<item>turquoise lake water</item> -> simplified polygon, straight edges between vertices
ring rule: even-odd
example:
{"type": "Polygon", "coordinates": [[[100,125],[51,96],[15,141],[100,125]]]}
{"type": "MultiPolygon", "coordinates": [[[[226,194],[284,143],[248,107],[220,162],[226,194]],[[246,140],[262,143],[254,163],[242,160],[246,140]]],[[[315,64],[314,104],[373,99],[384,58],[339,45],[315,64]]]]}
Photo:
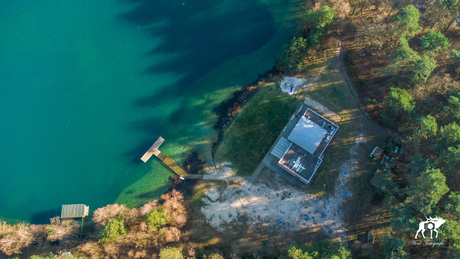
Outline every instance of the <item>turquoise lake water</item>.
{"type": "Polygon", "coordinates": [[[93,209],[115,202],[136,206],[158,197],[171,186],[168,178],[173,175],[154,158],[144,165],[139,159],[160,135],[166,140],[160,150],[182,163],[187,154],[197,151],[207,159],[216,134],[212,127],[217,119],[211,110],[235,90],[255,80],[258,75],[274,67],[279,50],[295,26],[301,1],[295,0],[102,0],[70,0],[62,1],[24,0],[2,1],[0,12],[0,102],[2,106],[0,136],[0,218],[12,222],[20,220],[41,224],[60,212],[61,204],[85,203],[93,209]]]}

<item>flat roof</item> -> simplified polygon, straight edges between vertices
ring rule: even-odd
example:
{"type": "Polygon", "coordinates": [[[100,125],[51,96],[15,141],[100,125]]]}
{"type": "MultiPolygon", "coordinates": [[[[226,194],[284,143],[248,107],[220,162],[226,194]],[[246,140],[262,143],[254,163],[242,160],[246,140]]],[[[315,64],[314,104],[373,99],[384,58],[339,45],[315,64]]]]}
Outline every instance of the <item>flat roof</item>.
{"type": "Polygon", "coordinates": [[[308,119],[303,116],[301,118],[292,131],[288,137],[289,140],[311,154],[313,154],[325,136],[327,132],[327,130],[321,127],[315,123],[308,119]]]}
{"type": "Polygon", "coordinates": [[[370,157],[374,156],[378,158],[383,154],[383,150],[378,146],[376,146],[372,152],[370,156],[372,156],[370,157]]]}

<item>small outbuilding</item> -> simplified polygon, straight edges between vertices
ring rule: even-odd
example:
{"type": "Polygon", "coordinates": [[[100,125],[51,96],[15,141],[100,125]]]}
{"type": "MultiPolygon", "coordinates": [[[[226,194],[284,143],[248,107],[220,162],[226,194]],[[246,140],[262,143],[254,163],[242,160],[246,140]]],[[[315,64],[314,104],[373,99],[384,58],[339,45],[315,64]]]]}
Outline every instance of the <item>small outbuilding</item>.
{"type": "Polygon", "coordinates": [[[373,159],[378,159],[382,156],[383,152],[383,149],[378,146],[376,146],[370,155],[370,157],[375,158],[373,159]]]}
{"type": "Polygon", "coordinates": [[[62,205],[61,214],[61,219],[62,219],[83,218],[89,215],[89,206],[87,206],[83,204],[73,204],[71,205],[62,205]]]}

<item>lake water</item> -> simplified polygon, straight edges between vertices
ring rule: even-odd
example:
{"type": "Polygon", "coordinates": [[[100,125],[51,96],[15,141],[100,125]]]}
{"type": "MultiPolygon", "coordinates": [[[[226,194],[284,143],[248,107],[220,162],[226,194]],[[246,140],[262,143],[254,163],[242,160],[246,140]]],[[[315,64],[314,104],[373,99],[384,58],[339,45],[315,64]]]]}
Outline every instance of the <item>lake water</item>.
{"type": "Polygon", "coordinates": [[[301,11],[301,1],[295,0],[82,0],[49,1],[35,0],[0,0],[0,102],[2,107],[0,115],[0,219],[11,221],[46,222],[49,217],[60,213],[61,204],[85,203],[93,209],[115,202],[136,206],[158,197],[171,186],[168,177],[173,175],[153,157],[147,164],[141,163],[140,158],[160,135],[166,140],[160,150],[182,164],[187,154],[197,151],[208,159],[211,145],[217,136],[212,127],[217,119],[211,110],[235,90],[255,80],[258,75],[274,67],[279,50],[290,34],[301,11]]]}

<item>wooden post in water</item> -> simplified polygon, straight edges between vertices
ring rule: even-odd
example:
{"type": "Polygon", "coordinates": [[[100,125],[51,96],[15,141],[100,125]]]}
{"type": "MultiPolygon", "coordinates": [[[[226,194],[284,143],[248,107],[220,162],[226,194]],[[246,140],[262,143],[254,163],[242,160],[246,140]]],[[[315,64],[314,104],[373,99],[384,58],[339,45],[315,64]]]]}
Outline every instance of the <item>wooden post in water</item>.
{"type": "Polygon", "coordinates": [[[83,234],[83,230],[84,220],[85,217],[82,217],[81,224],[81,234],[83,234]]]}

